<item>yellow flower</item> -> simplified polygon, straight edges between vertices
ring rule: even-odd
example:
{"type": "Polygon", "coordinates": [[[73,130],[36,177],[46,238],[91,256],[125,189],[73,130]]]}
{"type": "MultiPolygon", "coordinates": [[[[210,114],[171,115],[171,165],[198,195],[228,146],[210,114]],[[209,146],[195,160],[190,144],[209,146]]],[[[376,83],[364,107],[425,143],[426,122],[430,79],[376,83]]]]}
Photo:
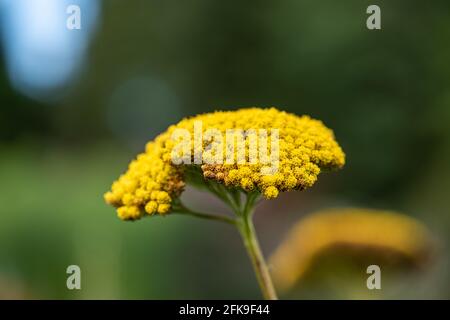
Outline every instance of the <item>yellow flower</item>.
{"type": "Polygon", "coordinates": [[[117,181],[113,183],[111,191],[107,192],[104,197],[106,202],[118,208],[117,211],[119,218],[126,220],[133,220],[141,218],[145,212],[150,215],[155,213],[164,214],[169,211],[172,198],[177,198],[184,188],[183,176],[181,168],[172,165],[162,159],[162,148],[161,143],[162,139],[158,137],[155,142],[151,142],[147,145],[145,153],[138,155],[138,157],[130,163],[128,171],[120,177],[117,181]]]}
{"type": "Polygon", "coordinates": [[[319,212],[302,220],[295,225],[271,258],[274,279],[280,289],[288,289],[297,283],[312,268],[314,263],[324,254],[331,250],[346,249],[348,253],[381,256],[387,259],[397,257],[409,262],[413,266],[418,266],[424,262],[430,253],[431,244],[429,234],[425,227],[413,218],[392,212],[366,209],[348,208],[344,209],[332,209],[319,212]]]}
{"type": "Polygon", "coordinates": [[[235,111],[218,111],[184,119],[177,124],[171,126],[154,140],[147,144],[146,151],[130,164],[127,172],[113,183],[111,191],[105,194],[105,201],[118,208],[119,217],[123,219],[136,219],[142,217],[146,211],[149,214],[158,213],[163,214],[169,212],[174,199],[183,191],[185,170],[187,166],[198,167],[195,161],[198,154],[204,161],[199,169],[205,178],[248,192],[256,190],[268,199],[276,198],[281,191],[302,190],[313,185],[322,170],[341,168],[345,162],[345,155],[335,139],[332,131],[324,126],[322,122],[306,116],[298,116],[274,109],[249,108],[235,111]],[[195,140],[186,144],[184,150],[177,149],[179,137],[173,137],[181,130],[195,140]],[[234,147],[234,137],[230,133],[232,129],[248,133],[244,138],[243,148],[234,147]],[[189,154],[182,159],[188,159],[191,164],[182,163],[176,164],[172,161],[174,154],[181,159],[187,147],[189,154]],[[220,141],[215,138],[230,137],[233,147],[220,141]],[[257,142],[259,153],[248,147],[257,142]],[[220,159],[225,161],[210,161],[214,159],[220,159]]]}
{"type": "Polygon", "coordinates": [[[312,119],[306,115],[301,117],[281,111],[274,108],[266,109],[251,108],[227,112],[219,112],[197,116],[177,125],[193,133],[193,122],[202,121],[204,130],[216,127],[222,134],[226,134],[226,130],[238,128],[244,130],[279,129],[279,169],[276,174],[268,175],[261,174],[261,164],[250,164],[249,155],[246,155],[246,164],[225,164],[203,165],[202,169],[205,177],[223,182],[227,186],[239,187],[246,190],[252,185],[256,186],[266,198],[275,198],[280,191],[301,190],[313,185],[322,169],[334,169],[341,168],[345,162],[345,155],[335,140],[332,131],[324,126],[322,122],[312,119]]]}

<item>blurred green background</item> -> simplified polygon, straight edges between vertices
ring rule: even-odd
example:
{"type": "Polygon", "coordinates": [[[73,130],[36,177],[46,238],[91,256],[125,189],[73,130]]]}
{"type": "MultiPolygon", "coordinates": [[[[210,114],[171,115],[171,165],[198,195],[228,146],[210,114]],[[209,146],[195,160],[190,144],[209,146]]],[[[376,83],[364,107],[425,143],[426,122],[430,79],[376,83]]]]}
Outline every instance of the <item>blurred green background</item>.
{"type": "MultiPolygon", "coordinates": [[[[273,251],[293,222],[312,211],[333,206],[360,206],[397,210],[418,218],[428,226],[439,244],[436,261],[428,270],[404,281],[399,290],[386,294],[385,298],[449,298],[450,197],[450,3],[444,0],[428,3],[421,1],[305,1],[295,0],[254,2],[232,1],[148,1],[140,0],[76,1],[40,0],[0,0],[1,37],[0,52],[0,298],[76,299],[259,298],[260,294],[250,264],[236,231],[227,226],[180,216],[157,217],[133,223],[120,221],[112,208],[104,204],[102,195],[146,142],[182,117],[220,109],[226,110],[249,106],[276,106],[280,109],[321,119],[334,131],[347,156],[347,165],[341,172],[322,175],[314,188],[303,192],[289,193],[259,206],[255,223],[266,257],[273,251]],[[82,30],[67,30],[65,5],[78,2],[81,9],[82,30]],[[82,291],[66,289],[66,267],[72,264],[80,265],[82,272],[82,291]],[[381,6],[382,29],[373,31],[366,29],[366,9],[371,3],[381,6]]],[[[224,212],[224,208],[213,199],[194,190],[187,190],[183,197],[193,207],[224,212]]],[[[339,290],[324,289],[304,296],[339,298],[339,290]]],[[[366,274],[361,273],[361,286],[365,288],[366,274]]]]}

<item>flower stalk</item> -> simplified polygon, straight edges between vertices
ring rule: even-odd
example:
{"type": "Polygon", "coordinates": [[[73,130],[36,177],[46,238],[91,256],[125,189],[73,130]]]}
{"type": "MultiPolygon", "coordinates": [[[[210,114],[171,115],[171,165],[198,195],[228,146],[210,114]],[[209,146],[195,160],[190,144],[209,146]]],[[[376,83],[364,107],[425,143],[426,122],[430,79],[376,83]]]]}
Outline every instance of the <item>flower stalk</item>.
{"type": "Polygon", "coordinates": [[[259,245],[254,227],[252,218],[253,212],[253,206],[251,206],[239,217],[237,226],[243,240],[246,249],[250,258],[264,299],[269,300],[277,300],[277,296],[273,284],[266,261],[265,260],[259,245]]]}
{"type": "Polygon", "coordinates": [[[231,207],[237,218],[233,218],[222,215],[216,215],[198,212],[190,209],[183,205],[181,201],[174,205],[174,213],[184,214],[204,219],[223,222],[236,226],[240,234],[247,252],[250,259],[260,288],[264,299],[269,300],[278,300],[277,296],[269,271],[267,264],[265,260],[258,241],[253,223],[253,216],[255,204],[259,197],[259,193],[255,192],[250,193],[246,193],[247,197],[242,208],[241,193],[237,188],[232,190],[222,189],[217,189],[218,185],[210,184],[209,191],[231,207]]]}
{"type": "Polygon", "coordinates": [[[220,215],[214,215],[200,212],[194,211],[183,206],[180,206],[175,210],[171,213],[175,213],[189,215],[195,217],[209,220],[213,220],[227,223],[232,225],[236,225],[236,220],[232,218],[226,216],[220,215]]]}

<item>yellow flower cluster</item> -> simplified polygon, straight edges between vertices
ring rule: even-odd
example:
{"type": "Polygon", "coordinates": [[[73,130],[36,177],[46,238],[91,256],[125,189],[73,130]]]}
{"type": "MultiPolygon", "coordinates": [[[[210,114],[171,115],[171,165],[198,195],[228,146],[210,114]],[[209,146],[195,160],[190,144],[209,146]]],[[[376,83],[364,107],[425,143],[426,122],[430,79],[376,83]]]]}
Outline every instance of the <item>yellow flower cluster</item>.
{"type": "Polygon", "coordinates": [[[280,111],[274,108],[268,109],[260,109],[254,108],[240,110],[233,112],[220,112],[199,116],[198,118],[209,125],[219,129],[222,133],[231,128],[240,128],[244,130],[279,129],[279,141],[277,165],[278,169],[274,174],[262,174],[261,170],[265,163],[249,164],[249,154],[246,155],[247,164],[224,164],[202,165],[205,178],[211,178],[223,183],[227,186],[239,187],[247,191],[260,190],[266,199],[276,198],[280,191],[300,190],[310,187],[314,184],[321,169],[334,169],[341,168],[345,162],[345,155],[335,140],[333,132],[323,125],[322,121],[314,120],[307,116],[300,117],[295,115],[280,111]]]}
{"type": "MultiPolygon", "coordinates": [[[[212,179],[229,187],[236,187],[248,191],[259,190],[267,199],[276,198],[280,191],[301,190],[313,185],[322,169],[334,169],[342,167],[345,162],[345,155],[335,140],[333,132],[318,121],[306,116],[301,117],[274,109],[249,108],[235,111],[219,111],[200,115],[182,120],[178,124],[170,126],[168,130],[147,145],[146,151],[130,164],[128,171],[113,184],[112,190],[105,195],[106,202],[118,207],[118,216],[123,219],[135,219],[141,217],[145,211],[150,214],[157,212],[164,214],[170,210],[171,200],[178,196],[183,188],[183,170],[187,164],[176,165],[171,161],[177,141],[173,138],[173,134],[180,129],[191,134],[192,139],[196,139],[195,124],[202,123],[201,133],[213,130],[226,137],[227,130],[236,129],[247,131],[265,129],[268,133],[266,149],[271,149],[271,129],[278,131],[278,140],[276,165],[277,169],[274,173],[264,175],[263,169],[267,164],[259,162],[251,163],[249,151],[245,153],[244,164],[237,161],[231,164],[226,162],[200,165],[203,175],[206,179],[212,179]]],[[[213,139],[204,139],[198,144],[194,142],[189,144],[193,163],[194,155],[200,153],[205,160],[212,155],[206,150],[214,143],[218,142],[213,139]]],[[[247,136],[246,147],[250,143],[247,136]]],[[[236,148],[234,157],[238,157],[236,148]]],[[[222,147],[226,149],[225,143],[222,147]]]]}
{"type": "Polygon", "coordinates": [[[170,211],[172,199],[178,197],[184,188],[183,175],[181,168],[173,166],[170,163],[163,160],[163,150],[161,146],[164,140],[164,136],[160,136],[153,142],[149,142],[146,147],[146,152],[139,155],[130,164],[127,172],[121,176],[118,180],[113,183],[111,190],[104,195],[105,201],[109,204],[113,205],[118,208],[117,213],[119,217],[124,220],[133,220],[141,218],[144,214],[144,211],[149,214],[159,213],[160,214],[165,214],[170,211]]]}
{"type": "Polygon", "coordinates": [[[386,211],[352,208],[332,209],[316,213],[302,220],[295,225],[271,258],[274,279],[280,289],[286,290],[296,284],[307,272],[312,266],[315,260],[328,250],[335,248],[347,248],[354,253],[354,249],[361,248],[360,254],[371,254],[375,253],[382,258],[385,252],[387,258],[395,256],[401,257],[410,262],[412,266],[419,265],[425,261],[430,252],[431,244],[429,233],[425,227],[414,219],[404,215],[386,211]]]}

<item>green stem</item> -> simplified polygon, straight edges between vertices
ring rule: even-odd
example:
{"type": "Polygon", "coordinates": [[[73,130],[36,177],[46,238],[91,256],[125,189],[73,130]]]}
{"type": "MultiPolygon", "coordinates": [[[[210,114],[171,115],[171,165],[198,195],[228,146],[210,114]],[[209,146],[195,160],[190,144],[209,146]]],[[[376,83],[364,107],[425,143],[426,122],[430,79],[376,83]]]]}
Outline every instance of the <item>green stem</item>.
{"type": "Polygon", "coordinates": [[[212,215],[194,212],[181,205],[182,211],[197,217],[223,221],[237,226],[237,228],[243,240],[246,249],[252,263],[255,274],[265,300],[278,300],[277,295],[273,285],[271,277],[257,238],[252,219],[255,204],[260,196],[259,192],[255,192],[247,193],[247,198],[242,209],[241,204],[239,190],[228,190],[224,187],[220,185],[216,185],[208,184],[208,189],[219,198],[231,207],[237,217],[236,219],[223,216],[212,215]]]}
{"type": "Polygon", "coordinates": [[[237,226],[252,263],[254,271],[264,298],[267,300],[278,300],[277,295],[265,260],[258,241],[252,219],[254,206],[254,202],[258,197],[250,194],[247,199],[247,202],[244,210],[238,220],[237,226]]]}
{"type": "Polygon", "coordinates": [[[219,183],[213,182],[205,179],[206,183],[207,189],[222,201],[226,204],[231,207],[234,212],[239,211],[239,208],[233,197],[223,185],[219,183]]]}
{"type": "Polygon", "coordinates": [[[180,206],[174,210],[173,213],[184,214],[192,216],[199,218],[218,221],[223,222],[234,225],[236,225],[236,220],[232,218],[221,215],[213,215],[194,211],[183,206],[180,206]]]}

